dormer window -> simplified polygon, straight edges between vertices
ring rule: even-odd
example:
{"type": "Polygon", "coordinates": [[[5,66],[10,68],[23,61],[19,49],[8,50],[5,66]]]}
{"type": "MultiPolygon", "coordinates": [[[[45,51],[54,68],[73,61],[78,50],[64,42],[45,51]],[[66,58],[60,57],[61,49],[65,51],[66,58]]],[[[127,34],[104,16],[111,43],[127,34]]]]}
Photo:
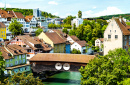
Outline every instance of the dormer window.
{"type": "Polygon", "coordinates": [[[15,51],[13,52],[17,54],[17,51],[15,51]]]}

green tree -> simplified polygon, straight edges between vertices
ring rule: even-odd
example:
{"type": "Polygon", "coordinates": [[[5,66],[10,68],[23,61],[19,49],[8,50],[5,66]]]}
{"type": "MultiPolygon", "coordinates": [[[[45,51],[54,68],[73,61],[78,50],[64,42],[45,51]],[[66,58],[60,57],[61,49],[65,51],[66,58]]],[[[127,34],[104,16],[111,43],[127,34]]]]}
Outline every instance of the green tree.
{"type": "Polygon", "coordinates": [[[4,72],[5,68],[4,63],[5,63],[3,59],[2,52],[0,52],[0,83],[3,82],[4,78],[4,72]]]}
{"type": "Polygon", "coordinates": [[[82,76],[81,81],[81,85],[115,85],[119,84],[125,79],[129,78],[130,72],[129,67],[130,69],[130,57],[129,52],[127,52],[123,49],[121,48],[119,48],[112,51],[109,51],[108,55],[103,56],[99,56],[93,60],[90,61],[85,67],[86,68],[81,67],[79,70],[82,76]]]}
{"type": "Polygon", "coordinates": [[[82,13],[79,9],[78,14],[78,18],[82,18],[82,13]]]}
{"type": "Polygon", "coordinates": [[[68,34],[68,32],[67,28],[65,28],[61,31],[64,33],[68,34]]]}
{"type": "Polygon", "coordinates": [[[38,36],[42,31],[43,33],[43,29],[39,28],[35,31],[36,36],[38,36]]]}
{"type": "Polygon", "coordinates": [[[38,78],[34,78],[32,73],[30,73],[30,74],[26,76],[25,73],[19,74],[21,73],[17,73],[17,75],[15,72],[13,76],[11,76],[11,79],[8,79],[8,78],[4,80],[6,85],[18,85],[16,84],[21,85],[44,85],[40,79],[38,78]]]}
{"type": "Polygon", "coordinates": [[[14,36],[21,34],[23,34],[23,27],[22,29],[23,25],[21,24],[19,24],[21,23],[16,20],[18,19],[13,19],[10,24],[8,28],[9,30],[10,31],[11,31],[14,36]]]}
{"type": "Polygon", "coordinates": [[[73,49],[71,53],[74,54],[81,54],[80,50],[74,49],[73,49]]]}

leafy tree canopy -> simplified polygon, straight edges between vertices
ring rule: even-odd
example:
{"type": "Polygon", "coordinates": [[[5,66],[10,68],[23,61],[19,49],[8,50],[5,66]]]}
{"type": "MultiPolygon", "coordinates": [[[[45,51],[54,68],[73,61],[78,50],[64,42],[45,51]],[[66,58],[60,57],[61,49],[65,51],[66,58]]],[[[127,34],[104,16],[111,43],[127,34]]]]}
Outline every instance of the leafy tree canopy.
{"type": "Polygon", "coordinates": [[[3,82],[4,78],[4,69],[5,71],[4,63],[5,63],[3,59],[2,52],[0,52],[0,83],[3,82]]]}
{"type": "Polygon", "coordinates": [[[80,50],[74,49],[73,49],[71,53],[74,54],[81,54],[80,50]]]}
{"type": "Polygon", "coordinates": [[[79,9],[78,14],[78,18],[82,18],[82,13],[79,9]]]}
{"type": "Polygon", "coordinates": [[[21,23],[20,25],[20,21],[19,23],[16,19],[13,19],[10,24],[8,28],[9,30],[10,31],[11,31],[13,35],[16,35],[23,34],[23,27],[22,29],[23,25],[21,23]]]}
{"type": "MultiPolygon", "coordinates": [[[[17,73],[17,75],[15,72],[13,76],[11,76],[11,79],[8,79],[8,78],[4,80],[5,84],[8,85],[44,85],[42,82],[39,78],[34,78],[32,73],[26,76],[25,73],[19,74],[21,73],[17,73]]],[[[3,83],[3,85],[4,85],[4,84],[3,83]]]]}
{"type": "Polygon", "coordinates": [[[43,29],[39,28],[35,31],[36,36],[38,36],[42,31],[43,33],[43,29]]]}
{"type": "Polygon", "coordinates": [[[130,77],[130,50],[129,52],[125,52],[127,51],[121,48],[119,48],[112,51],[109,51],[108,55],[103,56],[99,56],[93,60],[90,61],[85,67],[86,68],[81,67],[79,70],[82,76],[81,81],[81,85],[117,85],[122,83],[123,81],[125,82],[129,81],[128,82],[130,81],[126,79],[130,77]]]}

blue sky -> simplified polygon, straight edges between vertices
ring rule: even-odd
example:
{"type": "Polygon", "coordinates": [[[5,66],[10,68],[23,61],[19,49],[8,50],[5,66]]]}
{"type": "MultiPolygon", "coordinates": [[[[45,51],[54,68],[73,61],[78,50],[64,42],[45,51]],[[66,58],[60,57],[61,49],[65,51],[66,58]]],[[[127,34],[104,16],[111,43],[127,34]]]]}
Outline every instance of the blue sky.
{"type": "MultiPolygon", "coordinates": [[[[130,13],[130,6],[129,8],[130,1],[128,0],[6,0],[6,5],[7,7],[16,8],[33,9],[39,8],[41,11],[45,11],[61,17],[63,18],[69,16],[67,15],[77,16],[78,11],[81,10],[82,12],[83,18],[92,17],[96,17],[104,15],[119,14],[130,13]]],[[[4,7],[5,3],[5,0],[0,0],[0,7],[4,7]]]]}

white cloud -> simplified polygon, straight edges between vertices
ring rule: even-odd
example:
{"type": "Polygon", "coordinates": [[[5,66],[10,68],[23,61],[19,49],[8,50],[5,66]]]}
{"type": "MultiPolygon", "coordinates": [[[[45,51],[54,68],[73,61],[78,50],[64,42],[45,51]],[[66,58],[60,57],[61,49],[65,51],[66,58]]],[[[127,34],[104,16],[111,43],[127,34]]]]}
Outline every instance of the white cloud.
{"type": "Polygon", "coordinates": [[[91,10],[83,12],[82,16],[83,14],[83,18],[90,17],[92,16],[93,12],[94,11],[91,10]]]}
{"type": "Polygon", "coordinates": [[[98,7],[94,6],[93,9],[96,9],[98,7]]]}
{"type": "MultiPolygon", "coordinates": [[[[5,3],[1,3],[0,1],[0,7],[5,7],[5,3]]],[[[6,4],[6,7],[9,8],[12,6],[10,4],[6,4]]]]}
{"type": "Polygon", "coordinates": [[[52,14],[54,15],[59,15],[59,12],[55,12],[55,13],[52,14]]]}
{"type": "Polygon", "coordinates": [[[108,7],[104,10],[96,13],[93,13],[95,12],[91,10],[83,12],[83,18],[92,17],[97,17],[107,15],[118,14],[122,14],[123,12],[119,9],[116,7],[108,7]]]}
{"type": "Polygon", "coordinates": [[[118,14],[122,14],[123,12],[119,9],[116,7],[107,7],[107,9],[97,13],[95,13],[95,16],[102,16],[107,15],[118,14]]]}
{"type": "Polygon", "coordinates": [[[58,5],[58,3],[54,1],[49,1],[48,4],[58,5]]]}

